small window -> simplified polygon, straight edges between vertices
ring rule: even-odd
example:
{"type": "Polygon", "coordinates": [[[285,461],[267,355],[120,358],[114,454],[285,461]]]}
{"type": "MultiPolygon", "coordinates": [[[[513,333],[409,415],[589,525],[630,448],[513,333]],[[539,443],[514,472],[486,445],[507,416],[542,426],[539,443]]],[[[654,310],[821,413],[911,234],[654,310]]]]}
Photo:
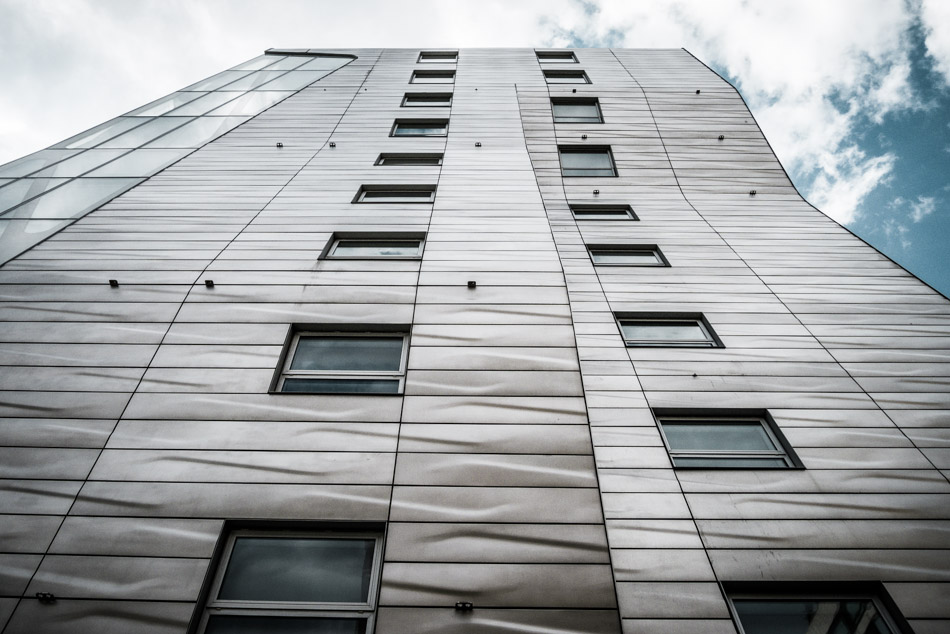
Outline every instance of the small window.
{"type": "Polygon", "coordinates": [[[420,53],[418,60],[419,63],[453,63],[457,62],[458,55],[458,51],[424,51],[420,53]]]}
{"type": "Polygon", "coordinates": [[[581,70],[542,70],[547,83],[552,84],[589,84],[591,83],[585,71],[581,70]]]}
{"type": "Polygon", "coordinates": [[[705,318],[700,314],[654,313],[617,313],[616,317],[625,343],[628,347],[723,347],[705,318]]]}
{"type": "Polygon", "coordinates": [[[352,202],[357,203],[430,203],[434,201],[436,189],[436,185],[363,185],[352,202]]]}
{"type": "Polygon", "coordinates": [[[617,175],[610,147],[586,146],[558,146],[562,176],[567,177],[598,177],[607,176],[612,177],[617,175]]]}
{"type": "Polygon", "coordinates": [[[774,634],[779,632],[793,634],[909,634],[911,629],[879,582],[828,582],[803,583],[727,583],[727,591],[742,634],[774,634]],[[740,592],[733,590],[737,586],[748,588],[750,592],[740,592]],[[771,587],[786,590],[782,592],[770,592],[771,587]]]}
{"type": "Polygon", "coordinates": [[[381,560],[381,536],[376,533],[263,531],[240,530],[230,533],[209,592],[209,598],[200,620],[199,631],[205,634],[229,634],[241,632],[329,632],[348,634],[364,634],[372,630],[381,560]]]}
{"type": "Polygon", "coordinates": [[[443,159],[443,154],[439,153],[384,153],[379,155],[375,165],[396,166],[437,166],[442,165],[443,159]]]}
{"type": "Polygon", "coordinates": [[[293,335],[276,387],[277,392],[340,394],[400,394],[403,389],[407,351],[406,332],[384,332],[361,333],[339,332],[313,332],[303,329],[293,335]]]}
{"type": "Polygon", "coordinates": [[[726,414],[702,412],[696,415],[684,414],[667,414],[657,411],[662,437],[674,466],[678,468],[735,468],[758,469],[790,468],[801,465],[788,449],[783,437],[767,412],[734,412],[726,414]]]}
{"type": "Polygon", "coordinates": [[[423,253],[425,238],[425,234],[421,232],[335,232],[331,237],[319,259],[420,259],[423,253]]]}
{"type": "Polygon", "coordinates": [[[448,128],[448,119],[400,119],[395,121],[391,131],[390,136],[394,137],[401,136],[446,136],[448,128]]]}
{"type": "Polygon", "coordinates": [[[592,262],[596,265],[609,266],[670,266],[657,245],[624,245],[620,244],[608,245],[593,245],[587,245],[592,262]]]}
{"type": "Polygon", "coordinates": [[[451,106],[453,95],[452,93],[406,93],[401,104],[402,107],[446,107],[451,106]]]}
{"type": "Polygon", "coordinates": [[[552,106],[553,116],[555,123],[602,123],[603,119],[598,100],[592,99],[556,98],[558,99],[552,99],[552,106]]]}
{"type": "Polygon", "coordinates": [[[639,220],[634,211],[629,205],[570,205],[571,210],[576,220],[605,221],[618,221],[639,220]]]}
{"type": "Polygon", "coordinates": [[[539,61],[543,63],[577,63],[576,55],[571,51],[536,51],[536,54],[539,61]]]}
{"type": "Polygon", "coordinates": [[[455,80],[455,71],[415,70],[411,77],[410,83],[419,84],[423,83],[432,84],[454,84],[455,80]]]}

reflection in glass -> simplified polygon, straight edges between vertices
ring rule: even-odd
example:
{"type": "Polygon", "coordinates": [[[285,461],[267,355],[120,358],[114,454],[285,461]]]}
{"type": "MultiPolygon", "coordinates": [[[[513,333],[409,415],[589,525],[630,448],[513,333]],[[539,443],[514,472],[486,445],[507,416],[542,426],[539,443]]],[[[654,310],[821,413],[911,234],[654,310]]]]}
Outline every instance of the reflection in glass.
{"type": "Polygon", "coordinates": [[[560,157],[563,176],[616,176],[609,150],[576,151],[568,151],[561,149],[560,157]]]}
{"type": "Polygon", "coordinates": [[[632,209],[626,206],[610,207],[611,206],[583,207],[572,207],[573,216],[578,220],[636,220],[636,217],[632,209]]]}
{"type": "Polygon", "coordinates": [[[191,120],[190,118],[166,116],[153,119],[143,125],[136,128],[100,145],[101,148],[136,148],[175,128],[191,120]]]}
{"type": "Polygon", "coordinates": [[[86,177],[103,177],[124,176],[128,177],[141,176],[149,176],[193,151],[189,149],[141,149],[135,150],[120,159],[107,164],[89,173],[86,177]]]}
{"type": "Polygon", "coordinates": [[[237,96],[235,93],[223,92],[212,92],[186,104],[172,112],[172,116],[202,115],[219,106],[233,99],[237,96]]]}
{"type": "Polygon", "coordinates": [[[544,75],[547,83],[570,84],[585,84],[590,83],[586,75],[583,71],[544,71],[544,75]]]}
{"type": "Polygon", "coordinates": [[[895,634],[894,630],[887,624],[872,600],[868,599],[761,600],[735,599],[733,603],[745,634],[895,634]]]}
{"type": "Polygon", "coordinates": [[[673,456],[674,466],[679,467],[706,468],[756,468],[763,469],[789,466],[785,459],[772,457],[749,457],[741,458],[733,456],[713,457],[691,457],[673,456]]]}
{"type": "Polygon", "coordinates": [[[310,378],[286,378],[281,388],[281,392],[296,393],[322,393],[345,394],[398,394],[400,382],[398,379],[361,379],[327,378],[318,379],[310,378]]]}
{"type": "Polygon", "coordinates": [[[431,71],[427,72],[417,71],[412,74],[411,83],[431,83],[452,84],[455,80],[455,73],[452,71],[431,71]]]}
{"type": "Polygon", "coordinates": [[[124,149],[91,149],[65,160],[34,174],[38,177],[76,177],[107,162],[120,156],[129,151],[124,149]]]}
{"type": "Polygon", "coordinates": [[[66,182],[69,179],[61,178],[22,178],[0,188],[0,214],[21,203],[66,182]]]}
{"type": "Polygon", "coordinates": [[[628,345],[675,345],[712,346],[714,342],[698,319],[680,320],[622,319],[620,323],[623,336],[628,345]]]}
{"type": "Polygon", "coordinates": [[[135,178],[80,178],[69,182],[64,185],[9,211],[6,216],[14,218],[40,218],[47,219],[76,218],[138,183],[143,179],[135,178]]]}
{"type": "Polygon", "coordinates": [[[402,357],[403,337],[362,337],[301,335],[299,338],[290,370],[322,371],[396,372],[400,370],[402,357]]]}
{"type": "Polygon", "coordinates": [[[249,90],[283,75],[287,71],[259,71],[250,74],[231,83],[221,88],[220,91],[244,91],[249,90]]]}
{"type": "Polygon", "coordinates": [[[292,91],[299,90],[324,77],[327,73],[324,71],[291,71],[263,86],[262,89],[269,90],[288,90],[292,91]]]}
{"type": "Polygon", "coordinates": [[[395,240],[352,240],[342,239],[337,242],[331,253],[332,256],[343,257],[410,257],[420,255],[422,241],[416,240],[399,241],[395,240]]]}
{"type": "Polygon", "coordinates": [[[434,190],[364,190],[359,197],[359,202],[374,203],[427,203],[432,201],[434,197],[434,190]]]}
{"type": "Polygon", "coordinates": [[[183,89],[183,91],[208,91],[215,90],[248,74],[247,71],[228,70],[220,73],[209,78],[202,80],[183,89]]]}
{"type": "Polygon", "coordinates": [[[347,57],[317,57],[312,59],[296,69],[301,71],[306,70],[327,70],[331,71],[341,67],[352,60],[347,57]]]}
{"type": "Polygon", "coordinates": [[[678,450],[773,451],[777,449],[761,423],[757,421],[739,422],[721,422],[711,423],[663,420],[662,426],[671,449],[678,450]]]}
{"type": "Polygon", "coordinates": [[[590,250],[592,261],[596,264],[632,265],[639,266],[651,266],[662,265],[663,263],[656,251],[651,249],[616,249],[598,248],[596,249],[592,247],[590,250]]]}
{"type": "Polygon", "coordinates": [[[195,148],[229,131],[247,120],[247,117],[201,117],[164,136],[149,144],[149,147],[168,148],[195,148]]]}
{"type": "Polygon", "coordinates": [[[447,123],[441,122],[398,122],[393,129],[392,136],[445,136],[447,133],[447,123]]]}
{"type": "Polygon", "coordinates": [[[325,603],[367,603],[375,549],[375,539],[291,538],[252,537],[236,537],[218,595],[219,600],[325,603]]]}
{"type": "Polygon", "coordinates": [[[232,70],[243,70],[247,71],[254,70],[258,70],[275,62],[283,58],[283,56],[271,55],[265,54],[234,67],[232,70]]]}
{"type": "Polygon", "coordinates": [[[16,220],[0,219],[0,261],[6,261],[20,254],[38,243],[47,237],[57,232],[70,223],[71,219],[57,220],[16,220]]]}
{"type": "Polygon", "coordinates": [[[601,123],[601,114],[597,102],[593,101],[583,102],[578,102],[563,101],[561,102],[554,102],[552,106],[554,121],[560,123],[601,123]]]}
{"type": "Polygon", "coordinates": [[[146,119],[130,117],[119,118],[114,119],[64,141],[57,145],[69,148],[87,148],[96,146],[101,142],[118,135],[146,122],[146,119]]]}
{"type": "Polygon", "coordinates": [[[221,615],[215,614],[210,616],[205,633],[210,634],[365,634],[367,622],[363,617],[355,619],[298,617],[221,615]]]}
{"type": "Polygon", "coordinates": [[[158,116],[166,113],[201,96],[206,93],[194,92],[177,92],[162,98],[133,111],[125,116],[158,116]]]}
{"type": "Polygon", "coordinates": [[[295,69],[312,59],[308,56],[287,56],[266,67],[267,70],[290,70],[295,69]]]}
{"type": "Polygon", "coordinates": [[[63,159],[76,155],[77,151],[61,149],[46,149],[8,163],[0,167],[0,176],[9,177],[18,177],[27,175],[63,159]]]}
{"type": "Polygon", "coordinates": [[[255,115],[267,108],[284,99],[292,94],[291,92],[282,92],[256,91],[243,94],[232,101],[210,112],[209,115],[213,116],[228,115],[255,115]]]}

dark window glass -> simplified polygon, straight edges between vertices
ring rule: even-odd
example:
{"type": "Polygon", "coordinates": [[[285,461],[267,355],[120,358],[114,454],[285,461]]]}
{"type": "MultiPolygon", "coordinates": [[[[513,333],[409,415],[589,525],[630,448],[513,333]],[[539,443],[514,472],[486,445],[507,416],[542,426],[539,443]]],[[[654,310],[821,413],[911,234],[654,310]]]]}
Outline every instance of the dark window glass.
{"type": "Polygon", "coordinates": [[[437,166],[442,164],[443,158],[443,154],[381,154],[375,165],[398,166],[437,166]]]}
{"type": "Polygon", "coordinates": [[[571,205],[571,209],[575,219],[580,220],[639,220],[638,219],[632,208],[626,205],[571,205]]]}
{"type": "Polygon", "coordinates": [[[300,335],[291,365],[289,370],[320,371],[375,372],[395,372],[400,371],[403,341],[403,337],[372,337],[300,335]]]}
{"type": "Polygon", "coordinates": [[[552,101],[552,108],[554,121],[558,123],[600,123],[603,121],[598,101],[585,99],[556,99],[552,101]]]}
{"type": "Polygon", "coordinates": [[[617,176],[609,148],[584,148],[580,149],[559,147],[562,175],[566,177],[576,176],[585,177],[608,176],[617,176]]]}
{"type": "Polygon", "coordinates": [[[674,346],[697,347],[716,347],[718,343],[713,336],[711,330],[701,318],[654,318],[643,316],[641,317],[620,317],[619,322],[625,342],[628,346],[674,346]]]}
{"type": "Polygon", "coordinates": [[[458,53],[455,51],[424,51],[420,53],[418,62],[452,63],[457,61],[458,53]]]}
{"type": "Polygon", "coordinates": [[[455,71],[433,71],[414,71],[411,78],[411,83],[423,83],[452,84],[455,80],[455,71]]]}
{"type": "Polygon", "coordinates": [[[574,53],[570,51],[548,51],[544,52],[540,51],[536,52],[537,58],[543,63],[576,63],[577,59],[574,53]]]}
{"type": "Polygon", "coordinates": [[[587,84],[591,83],[585,72],[581,70],[544,70],[543,72],[547,83],[554,84],[587,84]]]}
{"type": "Polygon", "coordinates": [[[452,102],[453,93],[407,93],[404,97],[402,104],[405,107],[441,107],[450,106],[452,102]]]}
{"type": "Polygon", "coordinates": [[[408,121],[397,121],[394,125],[392,131],[391,136],[444,136],[447,134],[448,122],[444,120],[410,120],[408,121]]]}
{"type": "Polygon", "coordinates": [[[366,634],[366,619],[360,619],[261,616],[260,616],[211,615],[205,630],[206,634],[366,634]]]}
{"type": "Polygon", "coordinates": [[[601,265],[656,266],[663,266],[667,264],[656,247],[640,247],[635,245],[611,247],[592,245],[588,247],[593,263],[601,265]]]}
{"type": "Polygon", "coordinates": [[[304,378],[286,378],[283,383],[281,391],[291,393],[323,393],[346,394],[395,394],[399,393],[400,380],[396,379],[350,379],[338,378],[326,379],[304,378]]]}
{"type": "Polygon", "coordinates": [[[786,468],[795,466],[791,458],[768,420],[762,417],[729,417],[701,416],[684,418],[658,415],[664,440],[675,467],[718,468],[786,468]]]}
{"type": "Polygon", "coordinates": [[[428,203],[434,201],[435,191],[435,186],[404,187],[400,186],[364,186],[359,192],[354,202],[367,203],[428,203]]]}
{"type": "Polygon", "coordinates": [[[733,603],[745,634],[896,634],[896,630],[891,628],[872,599],[838,599],[822,598],[810,600],[768,600],[734,599],[733,603]]]}

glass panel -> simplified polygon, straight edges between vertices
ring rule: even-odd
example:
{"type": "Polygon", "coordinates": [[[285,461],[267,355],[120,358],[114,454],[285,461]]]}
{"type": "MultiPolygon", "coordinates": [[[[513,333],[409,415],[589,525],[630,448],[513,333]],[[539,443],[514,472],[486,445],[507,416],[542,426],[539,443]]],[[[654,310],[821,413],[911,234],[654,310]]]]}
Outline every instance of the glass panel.
{"type": "Polygon", "coordinates": [[[220,88],[218,92],[239,91],[244,91],[249,90],[283,75],[286,71],[268,71],[260,71],[252,73],[220,88]]]}
{"type": "Polygon", "coordinates": [[[218,596],[222,600],[340,603],[367,603],[376,540],[367,539],[238,537],[235,541],[218,596]]]}
{"type": "Polygon", "coordinates": [[[275,62],[267,66],[267,70],[290,70],[295,69],[309,61],[312,58],[305,56],[289,56],[275,62]]]}
{"type": "Polygon", "coordinates": [[[261,616],[216,615],[209,617],[206,634],[365,634],[367,621],[363,619],[261,616]]]}
{"type": "Polygon", "coordinates": [[[634,341],[641,340],[665,342],[666,341],[707,341],[708,339],[704,330],[698,322],[694,321],[621,321],[621,328],[625,339],[634,341]]]}
{"type": "Polygon", "coordinates": [[[335,70],[341,67],[352,60],[345,57],[317,57],[311,59],[303,65],[298,67],[296,70],[326,70],[330,71],[335,70]]]}
{"type": "Polygon", "coordinates": [[[160,117],[151,120],[145,124],[100,145],[103,148],[136,148],[141,146],[161,135],[179,126],[192,120],[191,118],[179,117],[160,117]]]}
{"type": "Polygon", "coordinates": [[[436,83],[449,84],[454,83],[454,73],[417,73],[419,72],[413,74],[412,83],[436,83]]]}
{"type": "Polygon", "coordinates": [[[34,218],[53,219],[76,218],[97,207],[142,180],[138,178],[80,178],[72,181],[8,212],[7,217],[18,218],[34,218]]]}
{"type": "Polygon", "coordinates": [[[283,59],[284,56],[264,54],[237,66],[232,70],[257,70],[269,65],[279,60],[283,59]]]}
{"type": "Polygon", "coordinates": [[[209,93],[198,99],[186,104],[173,112],[172,116],[202,115],[219,106],[239,96],[234,93],[221,91],[209,93]]]}
{"type": "Polygon", "coordinates": [[[842,600],[752,600],[738,599],[733,601],[745,634],[895,634],[884,620],[871,600],[852,599],[842,600]]]}
{"type": "Polygon", "coordinates": [[[149,176],[191,152],[191,149],[138,149],[88,174],[87,177],[138,176],[149,176]]]}
{"type": "Polygon", "coordinates": [[[421,135],[444,136],[447,132],[446,124],[438,124],[432,123],[428,124],[422,123],[400,123],[396,125],[393,134],[395,136],[408,136],[421,135]]]}
{"type": "Polygon", "coordinates": [[[720,458],[708,457],[687,457],[673,456],[673,462],[675,467],[720,468],[764,468],[787,467],[788,463],[784,459],[768,457],[756,458],[747,458],[725,457],[720,458]]]}
{"type": "Polygon", "coordinates": [[[586,76],[582,74],[552,73],[546,73],[545,77],[549,83],[585,84],[589,83],[586,76]]]}
{"type": "Polygon", "coordinates": [[[293,94],[292,92],[266,91],[256,91],[243,94],[232,101],[210,112],[209,115],[215,116],[224,115],[255,115],[293,94]]]}
{"type": "Polygon", "coordinates": [[[208,91],[215,90],[248,74],[247,71],[228,70],[230,71],[225,71],[206,79],[202,80],[183,89],[183,91],[208,91]]]}
{"type": "Polygon", "coordinates": [[[416,191],[408,190],[400,191],[396,190],[392,191],[380,190],[369,190],[364,191],[360,199],[363,202],[383,203],[388,202],[432,202],[432,192],[428,191],[416,191]]]}
{"type": "Polygon", "coordinates": [[[629,210],[623,209],[582,210],[574,208],[573,213],[578,220],[624,220],[633,219],[629,210]]]}
{"type": "Polygon", "coordinates": [[[0,214],[28,199],[32,198],[66,182],[69,179],[61,178],[45,179],[27,178],[23,178],[0,188],[0,214]]]}
{"type": "Polygon", "coordinates": [[[290,370],[319,371],[360,371],[364,372],[383,371],[399,371],[401,365],[403,337],[366,337],[322,336],[300,335],[290,370]]]}
{"type": "Polygon", "coordinates": [[[392,379],[314,379],[286,378],[282,385],[281,392],[312,393],[357,394],[398,394],[399,381],[392,379]]]}
{"type": "Polygon", "coordinates": [[[57,232],[70,223],[72,219],[54,220],[12,220],[2,219],[0,223],[0,263],[5,262],[32,247],[47,237],[57,232]]]}
{"type": "Polygon", "coordinates": [[[170,148],[193,148],[198,147],[229,131],[247,120],[247,117],[204,117],[194,120],[182,127],[150,144],[149,147],[170,148]]]}
{"type": "Polygon", "coordinates": [[[421,52],[420,55],[419,61],[424,62],[453,62],[457,61],[457,52],[421,52]]]}
{"type": "Polygon", "coordinates": [[[398,241],[390,240],[386,241],[340,240],[332,251],[332,255],[346,257],[395,257],[416,256],[420,254],[420,241],[416,240],[406,241],[398,241]]]}
{"type": "Polygon", "coordinates": [[[599,122],[600,118],[599,107],[595,104],[553,104],[553,111],[555,120],[559,122],[599,122]]]}
{"type": "Polygon", "coordinates": [[[148,120],[140,118],[129,117],[115,119],[64,141],[58,145],[70,148],[87,148],[95,146],[101,142],[125,132],[134,127],[144,123],[148,120]]]}
{"type": "Polygon", "coordinates": [[[59,149],[46,149],[21,158],[6,164],[0,168],[0,176],[9,177],[15,177],[24,176],[39,170],[56,162],[76,155],[78,151],[59,149]]]}
{"type": "Polygon", "coordinates": [[[287,90],[292,91],[299,90],[326,76],[327,72],[323,71],[291,71],[263,86],[264,90],[287,90]]]}
{"type": "Polygon", "coordinates": [[[433,93],[431,94],[412,94],[406,95],[403,105],[408,107],[413,106],[424,106],[428,107],[441,106],[447,106],[451,105],[452,95],[448,94],[433,93]]]}
{"type": "Polygon", "coordinates": [[[428,165],[437,166],[442,164],[442,156],[383,156],[378,163],[380,165],[408,165],[421,166],[428,165]]]}
{"type": "Polygon", "coordinates": [[[91,149],[36,173],[35,176],[42,177],[75,177],[80,175],[128,152],[124,149],[91,149]]]}
{"type": "Polygon", "coordinates": [[[778,450],[760,421],[742,422],[672,422],[662,421],[662,426],[671,449],[677,451],[708,450],[743,451],[773,451],[778,450]]]}
{"type": "Polygon", "coordinates": [[[538,52],[537,55],[538,59],[542,62],[566,62],[573,63],[577,61],[573,53],[571,52],[538,52]]]}
{"type": "Polygon", "coordinates": [[[658,256],[654,251],[646,250],[592,250],[590,251],[593,262],[597,264],[620,264],[643,265],[653,265],[662,264],[658,256]]]}
{"type": "Polygon", "coordinates": [[[612,162],[609,153],[604,151],[582,152],[567,152],[561,151],[561,163],[563,168],[580,169],[603,169],[612,170],[612,162]]]}
{"type": "Polygon", "coordinates": [[[164,114],[174,109],[199,97],[207,93],[193,92],[184,93],[180,92],[169,95],[144,106],[129,113],[125,116],[156,116],[164,114]]]}

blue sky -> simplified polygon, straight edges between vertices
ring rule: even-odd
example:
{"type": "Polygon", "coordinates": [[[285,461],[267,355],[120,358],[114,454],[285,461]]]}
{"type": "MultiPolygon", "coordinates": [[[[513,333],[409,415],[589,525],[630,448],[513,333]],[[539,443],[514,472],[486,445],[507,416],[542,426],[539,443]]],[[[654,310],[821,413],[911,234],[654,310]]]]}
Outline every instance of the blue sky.
{"type": "Polygon", "coordinates": [[[253,56],[270,47],[402,47],[603,46],[686,48],[738,87],[797,188],[813,204],[945,294],[950,296],[950,0],[668,0],[660,3],[631,0],[354,0],[344,3],[320,0],[0,0],[0,163],[25,155],[253,56]]]}

